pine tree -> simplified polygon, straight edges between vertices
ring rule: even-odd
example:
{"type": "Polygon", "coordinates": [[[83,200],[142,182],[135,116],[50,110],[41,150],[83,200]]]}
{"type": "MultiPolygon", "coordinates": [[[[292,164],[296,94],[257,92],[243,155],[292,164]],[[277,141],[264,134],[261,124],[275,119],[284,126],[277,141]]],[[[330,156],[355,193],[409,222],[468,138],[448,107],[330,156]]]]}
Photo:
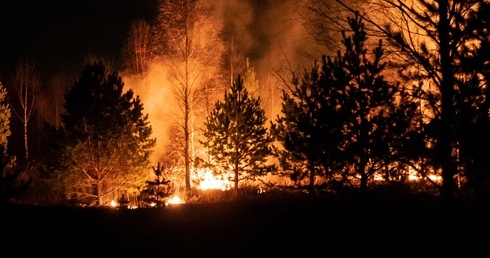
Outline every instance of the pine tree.
{"type": "Polygon", "coordinates": [[[367,39],[362,20],[357,16],[348,20],[352,32],[352,36],[345,36],[342,42],[345,48],[343,55],[339,54],[335,60],[328,62],[334,71],[334,76],[339,79],[341,96],[338,110],[344,118],[342,131],[343,135],[342,150],[344,154],[341,160],[345,163],[347,169],[343,173],[353,178],[360,177],[359,183],[361,192],[368,191],[368,179],[384,169],[388,169],[398,157],[405,142],[409,139],[408,135],[414,128],[412,122],[417,110],[417,105],[405,97],[396,84],[390,83],[385,80],[382,73],[387,63],[380,62],[384,53],[381,40],[370,56],[364,45],[367,39]]]}
{"type": "Polygon", "coordinates": [[[145,186],[139,198],[142,206],[150,206],[154,203],[156,207],[162,207],[165,203],[165,199],[172,194],[175,190],[173,187],[171,180],[169,180],[168,172],[169,168],[165,167],[162,163],[159,162],[156,167],[152,167],[154,174],[154,180],[147,180],[145,186]]]}
{"type": "Polygon", "coordinates": [[[488,160],[490,157],[490,150],[486,147],[490,145],[490,75],[489,64],[490,34],[486,26],[490,20],[490,3],[484,2],[476,8],[472,9],[467,16],[468,23],[465,31],[467,42],[462,49],[462,55],[460,67],[462,73],[457,77],[458,81],[457,87],[459,91],[455,99],[457,111],[454,119],[457,125],[456,130],[456,137],[458,141],[459,151],[457,157],[458,164],[463,171],[466,179],[466,184],[464,184],[470,191],[469,196],[478,201],[488,201],[490,198],[490,167],[488,160]]]}
{"type": "MultiPolygon", "coordinates": [[[[457,137],[459,125],[455,119],[459,111],[455,101],[459,96],[459,86],[460,66],[467,47],[473,48],[478,46],[479,42],[468,37],[468,32],[477,32],[470,28],[472,13],[488,2],[483,0],[470,1],[464,0],[419,0],[407,2],[396,0],[383,0],[375,2],[380,12],[372,12],[372,9],[364,11],[364,15],[381,34],[387,38],[391,47],[390,51],[398,54],[391,60],[399,66],[401,79],[413,84],[421,94],[421,102],[430,121],[430,125],[422,130],[426,132],[427,151],[431,153],[431,166],[442,176],[442,182],[438,186],[440,197],[444,202],[450,202],[454,200],[457,187],[455,179],[463,174],[457,158],[459,141],[457,137]]],[[[484,23],[485,16],[481,16],[478,22],[483,29],[489,26],[484,23]]],[[[348,1],[338,1],[351,10],[355,11],[348,1]]]]}
{"type": "Polygon", "coordinates": [[[339,154],[338,144],[341,137],[341,124],[342,119],[336,111],[335,95],[336,91],[331,69],[327,65],[327,60],[323,57],[323,65],[315,64],[309,72],[305,70],[300,78],[293,74],[291,91],[283,91],[281,115],[277,117],[276,122],[271,124],[271,132],[280,144],[282,148],[276,148],[274,153],[279,159],[282,170],[282,174],[288,176],[302,188],[302,180],[307,179],[309,191],[313,194],[316,184],[315,179],[319,176],[326,178],[332,177],[334,162],[339,154]]]}
{"type": "Polygon", "coordinates": [[[259,83],[256,77],[256,73],[253,66],[252,68],[250,65],[249,59],[247,57],[246,61],[245,72],[243,77],[244,81],[244,86],[249,92],[251,94],[254,96],[259,96],[259,83]]]}
{"type": "Polygon", "coordinates": [[[115,191],[127,191],[136,189],[144,183],[149,165],[149,156],[155,143],[155,139],[151,138],[152,129],[148,121],[148,115],[143,114],[143,106],[138,97],[134,98],[131,90],[123,91],[124,84],[117,72],[109,73],[101,62],[97,62],[85,66],[79,78],[71,89],[65,95],[65,108],[67,113],[62,115],[66,136],[62,152],[63,166],[67,168],[64,172],[65,185],[68,196],[89,197],[95,197],[98,205],[102,205],[108,200],[103,197],[115,191]]]}
{"type": "Polygon", "coordinates": [[[310,73],[305,73],[300,81],[294,75],[292,91],[283,93],[283,117],[278,117],[277,124],[273,125],[274,136],[282,143],[284,150],[278,152],[283,169],[290,173],[294,179],[299,180],[309,176],[309,189],[314,190],[316,175],[325,176],[328,180],[338,178],[351,184],[359,185],[362,193],[368,189],[368,179],[383,169],[386,169],[396,161],[405,160],[403,148],[411,136],[413,127],[412,120],[416,113],[418,107],[403,95],[397,85],[389,83],[381,75],[385,65],[381,61],[384,52],[380,41],[370,57],[364,43],[367,38],[361,18],[357,17],[348,19],[352,32],[351,36],[344,35],[342,42],[344,46],[344,53],[339,52],[335,59],[324,57],[320,68],[315,65],[310,73]]]}
{"type": "Polygon", "coordinates": [[[243,79],[239,74],[237,80],[233,83],[229,92],[225,92],[223,101],[217,100],[215,107],[206,118],[204,135],[206,140],[202,143],[208,147],[213,160],[219,169],[219,173],[224,174],[231,170],[234,174],[234,187],[235,195],[238,196],[238,192],[239,182],[248,179],[253,179],[257,176],[263,175],[271,167],[266,165],[266,159],[271,153],[271,144],[273,139],[264,125],[267,119],[264,111],[260,105],[260,98],[251,97],[243,84],[243,79]]]}

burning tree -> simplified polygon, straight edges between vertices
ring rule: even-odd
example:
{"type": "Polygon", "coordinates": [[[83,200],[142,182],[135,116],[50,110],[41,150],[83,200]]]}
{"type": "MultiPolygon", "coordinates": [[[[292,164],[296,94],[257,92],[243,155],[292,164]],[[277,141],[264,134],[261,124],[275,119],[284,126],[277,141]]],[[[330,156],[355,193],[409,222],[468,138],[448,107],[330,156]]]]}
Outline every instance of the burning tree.
{"type": "Polygon", "coordinates": [[[101,62],[96,62],[85,66],[79,78],[71,89],[65,95],[65,108],[67,113],[62,116],[66,137],[62,145],[61,155],[62,175],[68,195],[80,198],[89,197],[95,197],[98,205],[104,205],[104,197],[118,190],[127,190],[136,189],[144,183],[149,165],[149,156],[152,148],[155,144],[155,139],[151,138],[152,129],[148,122],[148,115],[143,115],[143,106],[138,97],[134,98],[131,90],[123,91],[124,84],[117,72],[109,73],[101,62]]]}
{"type": "Polygon", "coordinates": [[[222,43],[219,36],[220,26],[211,19],[211,10],[204,0],[169,0],[160,2],[157,25],[160,55],[170,68],[169,75],[177,96],[181,113],[178,121],[182,135],[182,156],[184,161],[186,190],[191,190],[191,175],[192,163],[195,157],[194,147],[196,128],[197,120],[196,111],[199,107],[197,103],[207,103],[213,88],[219,85],[212,78],[219,78],[218,69],[220,64],[222,48],[222,43]]]}
{"type": "Polygon", "coordinates": [[[218,168],[218,173],[224,175],[231,170],[234,175],[234,187],[235,195],[238,196],[238,186],[240,181],[247,179],[255,179],[256,176],[264,175],[271,167],[266,164],[266,159],[271,153],[271,144],[274,140],[264,125],[267,120],[265,113],[260,104],[260,98],[251,97],[243,84],[243,80],[239,74],[237,80],[233,83],[229,92],[225,92],[223,101],[217,100],[215,107],[206,118],[204,135],[206,140],[202,143],[208,147],[214,163],[218,168]]]}

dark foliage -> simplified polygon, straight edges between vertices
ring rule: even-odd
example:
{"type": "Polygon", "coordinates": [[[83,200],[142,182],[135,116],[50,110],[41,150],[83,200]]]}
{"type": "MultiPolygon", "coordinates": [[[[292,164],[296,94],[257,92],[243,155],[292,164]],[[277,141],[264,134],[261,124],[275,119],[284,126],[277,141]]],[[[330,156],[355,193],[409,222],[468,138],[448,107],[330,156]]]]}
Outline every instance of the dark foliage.
{"type": "Polygon", "coordinates": [[[65,95],[65,104],[66,114],[62,115],[64,133],[58,154],[61,162],[58,168],[63,187],[69,196],[77,196],[77,198],[95,197],[100,206],[104,196],[115,191],[133,191],[143,184],[146,177],[146,171],[149,167],[149,156],[155,143],[155,139],[151,138],[152,129],[148,121],[148,115],[143,114],[143,106],[138,97],[134,98],[132,90],[124,91],[124,84],[116,72],[109,73],[101,62],[95,62],[84,67],[80,77],[69,91],[65,95]]]}
{"type": "Polygon", "coordinates": [[[28,177],[26,175],[20,167],[16,166],[15,162],[15,158],[10,156],[4,151],[3,146],[0,146],[0,203],[7,203],[11,202],[15,203],[17,199],[27,192],[31,183],[31,179],[28,177]]]}
{"type": "Polygon", "coordinates": [[[238,195],[238,185],[240,181],[247,179],[255,179],[255,177],[263,175],[271,170],[271,166],[266,164],[266,159],[271,153],[271,144],[273,139],[264,125],[267,119],[264,111],[260,104],[260,99],[250,96],[248,90],[244,87],[242,78],[239,74],[237,78],[232,85],[229,91],[225,92],[223,101],[217,100],[214,108],[206,118],[204,135],[206,140],[201,143],[209,149],[209,153],[212,158],[212,162],[218,169],[218,173],[226,173],[231,170],[235,174],[233,179],[235,187],[236,195],[238,195]]]}
{"type": "Polygon", "coordinates": [[[167,168],[162,163],[158,163],[156,167],[152,167],[154,174],[155,179],[151,180],[147,180],[144,188],[141,192],[139,198],[139,207],[151,207],[154,203],[156,207],[161,207],[165,205],[166,197],[170,196],[175,190],[172,182],[168,178],[168,173],[167,168]]]}
{"type": "Polygon", "coordinates": [[[277,124],[272,124],[272,131],[285,149],[278,151],[282,167],[296,180],[300,180],[308,176],[310,189],[314,187],[315,176],[320,176],[329,181],[340,181],[360,186],[361,192],[366,192],[368,185],[368,180],[376,174],[388,174],[385,178],[390,179],[389,173],[396,173],[396,166],[409,157],[406,150],[416,137],[414,118],[417,113],[417,106],[398,85],[387,82],[382,75],[385,64],[380,61],[384,54],[381,41],[371,54],[363,45],[367,38],[361,18],[356,17],[348,20],[352,31],[351,37],[344,34],[343,45],[345,50],[333,59],[324,57],[321,67],[315,65],[310,73],[305,72],[300,80],[294,77],[292,90],[283,94],[282,117],[277,117],[277,124]]]}
{"type": "Polygon", "coordinates": [[[469,44],[465,45],[460,52],[461,56],[460,73],[457,77],[457,85],[458,93],[455,98],[456,110],[455,121],[456,125],[455,134],[459,149],[457,161],[462,170],[460,173],[467,181],[463,190],[469,190],[469,197],[477,201],[486,201],[490,200],[490,149],[487,147],[490,146],[490,78],[489,65],[490,33],[487,27],[490,21],[490,4],[487,2],[481,4],[478,9],[473,10],[467,19],[468,25],[465,31],[467,41],[477,42],[481,47],[476,47],[469,44]]]}

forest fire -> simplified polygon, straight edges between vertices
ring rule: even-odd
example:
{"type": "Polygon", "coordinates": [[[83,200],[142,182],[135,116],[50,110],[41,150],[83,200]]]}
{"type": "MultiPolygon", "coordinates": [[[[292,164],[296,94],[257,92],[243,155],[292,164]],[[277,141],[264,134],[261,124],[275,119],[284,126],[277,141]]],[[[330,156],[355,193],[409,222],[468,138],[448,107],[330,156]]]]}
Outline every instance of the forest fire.
{"type": "Polygon", "coordinates": [[[233,183],[228,180],[222,179],[217,177],[213,175],[212,171],[211,171],[207,169],[201,169],[198,173],[198,174],[203,175],[202,178],[199,183],[198,188],[202,190],[214,189],[218,189],[223,191],[228,190],[232,188],[232,184],[233,183]]]}
{"type": "Polygon", "coordinates": [[[60,0],[54,3],[2,4],[2,41],[15,40],[0,49],[9,52],[23,51],[22,56],[43,53],[26,59],[16,68],[2,55],[6,69],[0,69],[0,224],[4,253],[20,253],[26,248],[43,256],[70,251],[102,254],[138,253],[142,256],[283,256],[405,256],[481,255],[487,239],[490,193],[490,86],[490,0],[382,0],[364,1],[342,0],[131,0],[122,4],[101,0],[81,5],[60,0]],[[136,5],[148,10],[137,16],[136,5]]]}
{"type": "Polygon", "coordinates": [[[165,204],[168,206],[171,205],[184,204],[185,202],[176,194],[174,195],[170,198],[167,200],[165,204]]]}
{"type": "Polygon", "coordinates": [[[6,90],[23,98],[10,98],[6,91],[0,91],[6,129],[0,142],[1,151],[8,162],[2,169],[15,171],[17,181],[22,181],[21,173],[32,178],[32,189],[24,199],[8,199],[28,203],[68,203],[82,206],[155,207],[192,202],[221,195],[262,192],[264,185],[292,190],[308,188],[334,192],[347,187],[366,192],[378,185],[409,182],[410,186],[428,183],[452,199],[455,192],[453,181],[464,177],[465,194],[472,195],[488,184],[487,154],[475,151],[487,144],[489,99],[485,49],[489,44],[486,30],[479,31],[472,27],[482,26],[488,1],[479,4],[454,2],[456,9],[443,16],[445,0],[432,9],[415,3],[386,0],[368,7],[379,7],[379,15],[367,13],[372,8],[343,5],[352,15],[345,17],[323,1],[312,1],[304,18],[295,1],[288,0],[278,5],[260,4],[256,1],[245,1],[236,17],[230,2],[218,1],[208,9],[207,3],[196,1],[195,6],[179,5],[185,2],[160,1],[152,21],[136,20],[127,29],[126,41],[122,44],[120,65],[113,66],[104,58],[89,56],[77,80],[54,82],[45,89],[67,89],[66,94],[43,95],[46,107],[26,106],[23,101],[35,103],[36,86],[20,87],[39,81],[33,74],[34,63],[26,62],[18,67],[6,90]],[[326,33],[324,15],[332,15],[332,21],[338,18],[343,31],[337,35],[326,33]],[[32,112],[46,123],[45,128],[37,127],[25,115],[32,112]],[[459,25],[457,20],[440,20],[441,17],[460,17],[466,22],[459,25]],[[49,102],[55,100],[55,112],[44,112],[49,102]],[[438,22],[447,27],[434,37],[429,36],[440,29],[438,22]],[[292,14],[309,26],[299,26],[292,14]],[[23,113],[25,117],[14,120],[12,115],[23,113]],[[302,69],[312,60],[312,69],[302,69]],[[399,20],[413,21],[399,26],[399,20]],[[337,53],[324,52],[326,46],[337,53]],[[425,18],[419,23],[410,18],[425,18]],[[188,28],[188,19],[196,23],[188,28]],[[44,180],[44,174],[50,174],[49,180],[44,180]],[[52,196],[44,196],[52,188],[52,196]]]}

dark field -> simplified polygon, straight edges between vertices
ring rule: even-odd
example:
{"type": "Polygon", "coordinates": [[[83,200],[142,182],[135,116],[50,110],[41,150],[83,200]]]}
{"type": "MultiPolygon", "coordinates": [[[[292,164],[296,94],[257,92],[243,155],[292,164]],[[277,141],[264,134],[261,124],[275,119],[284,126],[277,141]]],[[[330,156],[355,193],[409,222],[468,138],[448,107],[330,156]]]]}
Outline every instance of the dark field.
{"type": "Polygon", "coordinates": [[[448,207],[432,201],[391,200],[387,201],[347,200],[340,201],[324,200],[304,200],[263,202],[239,201],[224,203],[176,205],[158,209],[123,210],[103,208],[41,207],[1,206],[0,211],[0,248],[2,257],[23,257],[29,254],[38,257],[205,257],[394,257],[490,257],[490,213],[485,208],[466,204],[459,204],[448,207]]]}

